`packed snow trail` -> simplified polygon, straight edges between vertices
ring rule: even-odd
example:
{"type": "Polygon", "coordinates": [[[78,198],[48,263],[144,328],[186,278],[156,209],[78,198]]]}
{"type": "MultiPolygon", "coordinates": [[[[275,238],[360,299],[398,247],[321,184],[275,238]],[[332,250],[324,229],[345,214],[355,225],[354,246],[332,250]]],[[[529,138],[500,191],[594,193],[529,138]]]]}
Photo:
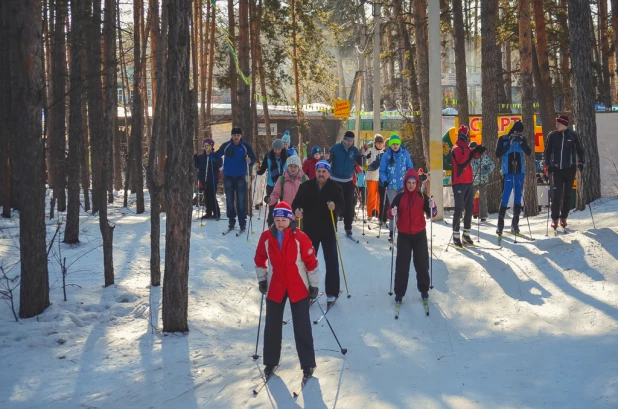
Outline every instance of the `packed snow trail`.
{"type": "MultiPolygon", "coordinates": [[[[618,200],[593,203],[597,228],[593,230],[588,210],[571,214],[570,234],[546,237],[546,212],[530,220],[534,243],[504,234],[500,251],[481,247],[496,247],[496,214],[481,226],[479,245],[464,253],[447,247],[452,227],[443,222],[433,222],[433,289],[430,293],[431,316],[425,317],[413,270],[398,320],[393,319],[394,297],[389,297],[390,255],[386,238],[377,239],[377,228],[361,236],[362,219],[354,224],[354,233],[361,243],[339,240],[351,298],[342,297],[327,316],[347,354],[343,356],[325,320],[312,326],[317,360],[316,372],[295,401],[291,393],[299,391],[302,374],[295,350],[292,325],[284,325],[281,367],[256,397],[251,391],[260,384],[262,361],[253,361],[260,300],[253,260],[259,229],[245,241],[231,235],[221,236],[227,222],[206,220],[203,227],[193,223],[189,285],[189,333],[165,335],[151,329],[148,319],[151,315],[160,329],[161,288],[149,289],[149,214],[137,215],[120,207],[121,198],[117,198],[109,217],[116,223],[114,253],[117,286],[102,289],[102,251],[93,250],[74,264],[66,280],[81,287],[68,287],[68,302],[63,302],[58,265],[50,262],[51,307],[38,318],[13,322],[7,303],[0,304],[0,408],[263,408],[484,408],[618,408],[618,360],[614,359],[618,344],[618,200]]],[[[97,218],[83,214],[81,246],[60,245],[67,264],[101,244],[97,218]]],[[[0,220],[0,258],[6,267],[17,261],[18,219],[0,220]]],[[[322,268],[320,291],[324,281],[322,252],[317,255],[322,268]]],[[[311,309],[311,319],[319,319],[319,308],[311,309]]],[[[262,355],[262,336],[258,351],[262,355]]]]}

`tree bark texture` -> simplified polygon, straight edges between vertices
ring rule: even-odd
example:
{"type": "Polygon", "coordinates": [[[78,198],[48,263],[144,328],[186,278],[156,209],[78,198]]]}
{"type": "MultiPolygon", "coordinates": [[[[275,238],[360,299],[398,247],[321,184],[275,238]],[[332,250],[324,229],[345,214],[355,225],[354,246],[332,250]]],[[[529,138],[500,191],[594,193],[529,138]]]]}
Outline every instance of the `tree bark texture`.
{"type": "MultiPolygon", "coordinates": [[[[562,90],[564,103],[563,108],[564,111],[572,111],[571,94],[571,80],[570,65],[569,46],[569,42],[564,35],[564,39],[560,45],[560,53],[561,57],[560,66],[562,81],[562,90]]],[[[558,24],[562,27],[567,27],[567,0],[560,0],[560,9],[558,13],[558,24]]]]}
{"type": "Polygon", "coordinates": [[[168,94],[167,85],[166,58],[168,21],[168,0],[163,0],[161,14],[158,9],[158,0],[151,0],[151,12],[153,16],[153,36],[156,46],[153,51],[155,59],[156,92],[157,96],[156,102],[153,108],[155,113],[153,120],[153,129],[148,161],[148,171],[147,175],[151,204],[151,253],[150,262],[151,286],[160,286],[161,279],[160,258],[160,216],[163,197],[165,158],[165,139],[167,135],[168,107],[168,94]],[[159,22],[159,13],[161,17],[159,22]]]}
{"type": "Polygon", "coordinates": [[[420,127],[422,139],[422,152],[414,152],[417,163],[414,164],[419,168],[427,169],[430,162],[429,145],[430,134],[429,133],[429,117],[430,113],[429,98],[429,65],[427,4],[426,0],[414,0],[415,10],[415,25],[416,47],[418,82],[418,89],[420,98],[421,124],[415,123],[417,133],[420,127]]]}
{"type": "Polygon", "coordinates": [[[531,155],[525,157],[525,167],[526,169],[523,194],[524,200],[525,210],[526,216],[534,216],[538,215],[538,204],[536,184],[536,163],[534,151],[534,129],[533,90],[532,67],[532,38],[530,6],[530,0],[520,0],[518,4],[520,56],[520,80],[522,88],[522,121],[524,125],[524,136],[528,142],[533,151],[531,155]]]}
{"type": "Polygon", "coordinates": [[[103,153],[106,154],[106,160],[107,166],[105,170],[105,174],[107,197],[107,203],[113,203],[113,185],[115,173],[114,152],[114,144],[117,138],[117,84],[116,80],[117,68],[115,27],[116,15],[116,7],[115,0],[105,0],[105,5],[103,23],[104,72],[105,89],[104,96],[104,108],[106,132],[105,147],[103,153]]]}
{"type": "Polygon", "coordinates": [[[553,92],[549,61],[548,43],[543,0],[534,0],[534,13],[535,29],[537,65],[541,76],[540,81],[537,86],[537,93],[540,105],[540,113],[543,131],[543,135],[547,135],[554,127],[555,114],[553,92]]]}
{"type": "MultiPolygon", "coordinates": [[[[262,106],[263,110],[263,114],[266,132],[266,139],[265,143],[267,147],[271,146],[273,138],[270,127],[270,118],[269,114],[266,84],[266,75],[263,62],[261,42],[258,40],[256,46],[256,54],[255,56],[259,72],[260,88],[260,93],[263,97],[262,106]]],[[[260,38],[261,29],[262,7],[262,0],[259,0],[257,12],[258,13],[257,22],[257,31],[256,35],[258,39],[260,38]]],[[[345,83],[340,82],[342,79],[340,75],[339,89],[340,93],[342,89],[345,90],[345,83]]],[[[210,80],[212,79],[212,70],[209,75],[209,93],[211,90],[210,80]]],[[[213,28],[214,26],[214,17],[213,19],[213,28]]],[[[338,65],[338,69],[340,60],[339,58],[338,65]]],[[[213,64],[211,56],[211,64],[213,64]]],[[[343,72],[341,68],[340,74],[343,72]]]]}
{"type": "Polygon", "coordinates": [[[51,70],[50,74],[51,90],[49,113],[49,137],[48,150],[49,158],[48,179],[57,200],[58,211],[66,211],[66,160],[65,156],[66,138],[65,110],[66,53],[65,48],[64,17],[67,8],[64,0],[55,0],[55,19],[53,25],[51,44],[51,70]]]}
{"type": "MultiPolygon", "coordinates": [[[[482,61],[481,65],[482,79],[482,92],[483,108],[482,112],[483,128],[483,145],[487,147],[487,153],[499,169],[500,164],[494,154],[497,143],[498,135],[497,117],[498,111],[497,107],[498,84],[496,80],[498,72],[497,48],[496,27],[498,23],[498,0],[481,0],[481,43],[482,61]]],[[[492,213],[498,211],[501,194],[501,177],[499,172],[495,171],[489,174],[488,195],[488,210],[492,213]]]]}
{"type": "Polygon", "coordinates": [[[614,70],[611,74],[615,77],[616,73],[618,73],[618,0],[611,0],[612,16],[611,20],[613,35],[613,48],[615,53],[614,64],[614,70]]]}
{"type": "MultiPolygon", "coordinates": [[[[598,18],[599,32],[600,37],[599,40],[601,51],[601,62],[602,78],[601,91],[599,96],[601,103],[605,104],[608,110],[611,110],[612,103],[612,99],[610,83],[609,58],[610,53],[609,49],[608,28],[608,17],[607,0],[598,0],[598,6],[599,14],[598,18]]],[[[618,12],[617,10],[613,12],[618,12]]]]}
{"type": "MultiPolygon", "coordinates": [[[[229,68],[230,90],[232,118],[232,124],[239,124],[239,112],[237,90],[238,75],[237,74],[235,62],[230,52],[229,55],[229,68]]],[[[234,0],[228,0],[228,15],[229,33],[233,43],[235,40],[236,23],[234,15],[234,0]]]]}
{"type": "MultiPolygon", "coordinates": [[[[252,75],[250,68],[250,40],[249,17],[249,9],[248,4],[249,0],[239,0],[239,38],[238,55],[239,67],[246,77],[252,75]]],[[[253,134],[252,119],[250,113],[250,101],[251,97],[250,92],[250,86],[242,78],[238,82],[238,108],[242,115],[239,115],[239,123],[233,123],[233,126],[240,126],[243,130],[243,138],[247,143],[253,144],[253,134]]],[[[235,72],[234,75],[239,76],[235,72]]]]}
{"type": "Polygon", "coordinates": [[[19,180],[28,181],[17,186],[20,191],[20,243],[21,277],[19,317],[30,318],[40,314],[49,306],[49,287],[46,248],[44,164],[45,158],[41,141],[42,131],[41,112],[44,88],[44,77],[41,16],[42,9],[40,0],[12,0],[7,3],[10,20],[10,29],[11,93],[12,99],[11,114],[13,122],[12,130],[17,133],[16,142],[13,147],[19,160],[15,170],[19,175],[19,180]]]}
{"type": "MultiPolygon", "coordinates": [[[[11,164],[11,134],[10,130],[11,118],[11,65],[9,41],[0,41],[0,122],[6,125],[0,127],[0,204],[3,208],[2,217],[7,218],[11,218],[11,193],[12,189],[11,184],[12,173],[11,164]]],[[[0,38],[8,39],[10,34],[9,24],[11,17],[9,13],[9,7],[7,2],[0,2],[0,38]]]]}
{"type": "Polygon", "coordinates": [[[192,139],[191,120],[187,117],[191,115],[190,76],[189,68],[190,64],[190,36],[187,22],[191,21],[191,0],[169,0],[169,23],[167,76],[168,82],[168,117],[167,136],[168,152],[165,172],[167,201],[168,207],[166,229],[165,268],[163,295],[163,332],[181,332],[188,331],[188,280],[192,205],[192,186],[194,175],[192,160],[192,139]]]}
{"type": "Polygon", "coordinates": [[[454,40],[455,61],[456,81],[456,94],[458,101],[458,116],[460,124],[469,124],[469,109],[468,102],[467,81],[466,64],[465,41],[464,24],[463,19],[462,0],[453,0],[454,40]]]}
{"type": "Polygon", "coordinates": [[[592,58],[590,46],[591,30],[589,23],[591,12],[589,1],[585,0],[568,0],[568,9],[570,52],[573,74],[573,114],[576,130],[580,136],[585,153],[585,160],[586,164],[583,172],[581,172],[577,189],[577,209],[584,210],[587,204],[601,197],[599,153],[598,153],[596,120],[594,107],[595,101],[594,88],[592,82],[591,62],[592,58]]]}
{"type": "Polygon", "coordinates": [[[142,160],[143,155],[142,150],[144,108],[143,101],[143,90],[141,81],[142,69],[141,47],[140,22],[141,8],[143,7],[142,0],[134,0],[134,70],[133,77],[134,81],[133,88],[134,92],[132,114],[132,126],[130,139],[131,141],[129,152],[130,160],[133,164],[132,171],[132,190],[135,189],[136,197],[136,213],[141,214],[145,212],[144,202],[142,160]]]}
{"type": "MultiPolygon", "coordinates": [[[[82,92],[81,96],[82,100],[81,106],[82,116],[82,137],[81,155],[80,157],[81,183],[84,199],[84,209],[86,212],[91,210],[90,197],[90,161],[89,124],[87,106],[87,91],[88,85],[86,79],[86,74],[88,70],[87,58],[84,58],[82,66],[82,92]]],[[[86,21],[83,26],[84,32],[84,36],[89,36],[86,32],[87,26],[88,28],[86,21]]],[[[86,56],[88,51],[88,46],[84,45],[83,55],[86,56]]]]}
{"type": "Polygon", "coordinates": [[[82,73],[84,48],[84,0],[71,0],[71,21],[70,44],[71,48],[69,110],[69,145],[68,176],[68,200],[66,226],[64,236],[64,242],[70,244],[79,242],[80,185],[80,158],[83,154],[83,137],[82,98],[83,88],[82,73]]]}

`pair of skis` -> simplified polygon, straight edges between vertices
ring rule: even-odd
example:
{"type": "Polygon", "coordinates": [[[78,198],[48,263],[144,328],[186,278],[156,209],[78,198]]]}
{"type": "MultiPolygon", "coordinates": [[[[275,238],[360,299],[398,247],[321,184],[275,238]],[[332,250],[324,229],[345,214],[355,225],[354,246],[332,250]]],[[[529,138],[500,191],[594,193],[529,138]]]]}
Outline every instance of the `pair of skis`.
{"type": "MultiPolygon", "coordinates": [[[[238,237],[246,232],[246,228],[242,228],[236,233],[236,237],[238,237]]],[[[222,233],[223,236],[227,235],[229,233],[234,230],[236,230],[233,228],[229,228],[223,232],[222,233]]]]}
{"type": "MultiPolygon", "coordinates": [[[[430,315],[428,299],[422,299],[424,308],[425,315],[428,316],[430,315]]],[[[398,319],[399,317],[401,306],[401,302],[397,302],[396,305],[395,319],[398,319]]]]}
{"type": "MultiPolygon", "coordinates": [[[[310,307],[325,293],[321,291],[315,299],[311,299],[310,302],[309,307],[310,307]]],[[[287,320],[283,320],[282,324],[283,323],[285,325],[289,324],[293,319],[293,317],[292,317],[287,320]]]]}
{"type": "MultiPolygon", "coordinates": [[[[262,375],[262,381],[258,387],[253,390],[253,395],[256,396],[262,391],[268,382],[270,378],[275,375],[275,373],[279,366],[276,366],[271,374],[268,376],[262,375]]],[[[313,377],[313,371],[310,376],[305,377],[304,374],[301,380],[301,386],[299,392],[293,392],[292,397],[297,398],[303,390],[309,379],[313,377]]]]}
{"type": "MultiPolygon", "coordinates": [[[[529,241],[535,241],[535,239],[521,233],[516,233],[515,236],[526,240],[529,241]]],[[[497,235],[497,245],[501,247],[502,237],[502,235],[497,235]]]]}

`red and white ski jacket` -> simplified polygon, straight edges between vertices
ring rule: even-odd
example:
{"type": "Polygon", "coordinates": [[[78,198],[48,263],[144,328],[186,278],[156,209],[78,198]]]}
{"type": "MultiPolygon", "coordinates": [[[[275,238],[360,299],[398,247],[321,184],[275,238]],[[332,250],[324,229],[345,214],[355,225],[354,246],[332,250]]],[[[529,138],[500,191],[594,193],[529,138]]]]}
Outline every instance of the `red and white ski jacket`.
{"type": "Polygon", "coordinates": [[[254,259],[256,267],[258,282],[267,280],[268,284],[267,298],[275,302],[281,303],[286,292],[287,292],[291,302],[297,302],[309,296],[308,287],[319,287],[319,272],[316,252],[309,237],[304,233],[294,227],[289,228],[285,230],[280,251],[276,228],[274,226],[261,234],[254,259]]]}

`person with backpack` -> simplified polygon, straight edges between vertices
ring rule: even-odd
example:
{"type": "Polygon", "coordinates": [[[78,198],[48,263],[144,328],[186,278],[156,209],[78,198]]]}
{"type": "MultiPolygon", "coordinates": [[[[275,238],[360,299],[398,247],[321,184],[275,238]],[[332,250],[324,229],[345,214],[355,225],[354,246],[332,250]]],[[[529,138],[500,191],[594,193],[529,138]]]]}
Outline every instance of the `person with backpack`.
{"type": "Polygon", "coordinates": [[[287,159],[287,169],[277,182],[270,196],[265,197],[265,202],[273,207],[279,202],[283,201],[291,205],[301,184],[309,179],[300,168],[300,158],[297,156],[292,156],[287,159]]]}
{"type": "MultiPolygon", "coordinates": [[[[289,156],[287,151],[284,146],[284,142],[280,139],[275,139],[272,143],[272,149],[267,152],[257,173],[259,176],[266,174],[266,197],[270,196],[273,190],[275,185],[286,170],[286,163],[289,156]]],[[[268,226],[272,225],[273,221],[272,214],[273,206],[269,206],[269,213],[267,219],[268,226]]]]}
{"type": "Polygon", "coordinates": [[[523,135],[524,125],[521,121],[516,121],[507,134],[500,137],[497,144],[495,154],[497,158],[502,158],[502,163],[501,172],[503,176],[503,191],[499,215],[497,231],[497,235],[501,236],[503,231],[506,212],[511,193],[514,189],[514,197],[513,216],[511,229],[514,234],[519,234],[519,219],[522,209],[521,200],[524,187],[525,167],[525,162],[524,153],[527,157],[532,154],[532,150],[523,135]]]}
{"type": "MultiPolygon", "coordinates": [[[[488,177],[489,173],[493,172],[495,168],[495,164],[488,155],[483,154],[478,158],[473,159],[471,163],[474,177],[472,194],[474,198],[477,191],[479,194],[479,202],[478,211],[481,223],[487,221],[488,215],[487,193],[488,177]]],[[[479,145],[475,142],[471,142],[468,146],[472,149],[479,145]]]]}
{"type": "Polygon", "coordinates": [[[455,204],[455,209],[453,217],[452,238],[454,246],[463,247],[462,240],[467,244],[473,244],[470,234],[474,197],[472,191],[473,178],[474,178],[471,162],[474,158],[477,158],[487,150],[483,145],[477,145],[473,150],[468,146],[469,140],[469,129],[466,125],[461,125],[458,131],[458,139],[451,150],[452,168],[453,175],[452,186],[455,204]],[[460,238],[460,227],[462,212],[464,216],[464,229],[463,234],[460,238]]]}
{"type": "Polygon", "coordinates": [[[584,168],[584,150],[582,145],[580,136],[568,127],[569,123],[569,118],[565,115],[561,115],[556,120],[556,130],[551,132],[547,137],[547,141],[545,151],[545,164],[553,182],[551,210],[552,228],[556,229],[558,226],[558,219],[560,219],[560,224],[563,228],[567,228],[567,220],[571,207],[571,192],[577,169],[581,172],[584,168]]]}
{"type": "Polygon", "coordinates": [[[424,302],[428,299],[430,285],[428,243],[425,216],[434,218],[437,214],[437,206],[431,198],[420,191],[420,177],[414,169],[410,168],[404,176],[405,189],[394,197],[389,210],[389,218],[395,218],[398,233],[397,238],[397,253],[394,291],[396,304],[400,305],[407,290],[411,260],[413,260],[417,281],[417,287],[424,302]]]}
{"type": "Polygon", "coordinates": [[[312,147],[311,153],[311,157],[307,158],[303,163],[302,169],[305,175],[310,179],[315,179],[315,166],[322,158],[322,149],[317,145],[312,147]]]}
{"type": "Polygon", "coordinates": [[[219,179],[219,174],[221,166],[221,160],[217,159],[212,153],[214,152],[214,141],[209,138],[203,140],[203,153],[195,156],[195,166],[198,170],[199,188],[203,193],[206,206],[206,212],[201,219],[213,219],[218,220],[220,217],[220,211],[216,195],[217,187],[219,179]]]}
{"type": "Polygon", "coordinates": [[[248,191],[247,193],[247,178],[248,172],[257,159],[251,146],[242,140],[243,132],[241,128],[237,127],[233,127],[231,131],[231,140],[223,143],[213,157],[219,160],[223,157],[225,157],[223,164],[223,177],[226,200],[226,207],[228,219],[228,230],[223,234],[226,234],[235,228],[236,218],[238,216],[240,231],[244,232],[246,228],[248,191]]]}
{"type": "MultiPolygon", "coordinates": [[[[385,193],[389,203],[392,203],[396,195],[405,188],[404,178],[407,171],[415,166],[414,165],[408,152],[401,146],[401,139],[397,134],[392,134],[389,140],[389,149],[382,155],[379,170],[381,184],[387,189],[385,193]]],[[[389,221],[389,241],[392,241],[393,233],[393,221],[389,221]]]]}
{"type": "Polygon", "coordinates": [[[309,310],[310,300],[318,297],[319,271],[316,253],[308,236],[296,227],[292,210],[289,204],[281,202],[274,209],[274,225],[262,233],[259,240],[254,259],[260,292],[266,296],[266,313],[264,331],[264,347],[263,351],[264,375],[268,379],[279,364],[281,355],[283,315],[286,302],[289,297],[293,321],[296,348],[304,378],[311,376],[316,365],[315,354],[309,310]]]}
{"type": "Polygon", "coordinates": [[[285,151],[287,152],[288,156],[291,156],[298,155],[296,151],[291,145],[291,138],[290,133],[287,129],[281,139],[283,142],[285,151]]]}

